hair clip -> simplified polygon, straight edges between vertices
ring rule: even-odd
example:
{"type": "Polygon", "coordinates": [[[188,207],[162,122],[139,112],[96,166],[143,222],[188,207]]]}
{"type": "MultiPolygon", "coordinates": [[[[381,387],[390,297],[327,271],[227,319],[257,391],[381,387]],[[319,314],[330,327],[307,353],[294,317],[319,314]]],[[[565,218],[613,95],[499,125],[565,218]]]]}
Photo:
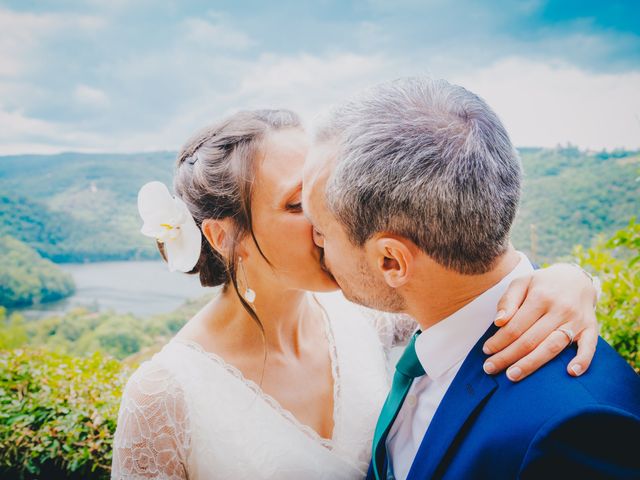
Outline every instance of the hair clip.
{"type": "Polygon", "coordinates": [[[187,162],[191,165],[194,165],[199,159],[199,155],[197,149],[191,156],[187,158],[187,162]]]}

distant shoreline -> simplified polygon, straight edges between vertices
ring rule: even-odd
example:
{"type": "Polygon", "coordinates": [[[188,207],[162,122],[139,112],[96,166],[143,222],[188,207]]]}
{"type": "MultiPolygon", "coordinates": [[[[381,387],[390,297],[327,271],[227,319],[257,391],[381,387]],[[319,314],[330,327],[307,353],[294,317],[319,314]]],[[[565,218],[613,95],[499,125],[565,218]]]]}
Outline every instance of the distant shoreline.
{"type": "Polygon", "coordinates": [[[121,314],[130,313],[137,316],[146,316],[170,311],[178,307],[188,299],[196,298],[209,292],[213,293],[215,289],[201,287],[197,275],[190,276],[179,272],[169,272],[164,261],[143,260],[139,261],[117,261],[57,264],[65,271],[73,276],[77,289],[74,294],[60,301],[26,307],[7,309],[7,313],[14,312],[19,313],[29,320],[37,319],[52,315],[63,314],[76,307],[83,307],[95,311],[113,310],[121,314]]]}

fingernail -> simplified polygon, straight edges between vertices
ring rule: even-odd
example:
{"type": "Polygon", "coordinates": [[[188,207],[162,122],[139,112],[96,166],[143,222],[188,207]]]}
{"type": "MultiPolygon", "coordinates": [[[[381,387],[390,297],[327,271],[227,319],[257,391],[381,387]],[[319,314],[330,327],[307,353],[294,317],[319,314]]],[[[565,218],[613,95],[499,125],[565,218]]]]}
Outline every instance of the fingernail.
{"type": "Polygon", "coordinates": [[[485,344],[483,347],[483,353],[487,354],[488,355],[492,353],[491,349],[485,344]]]}
{"type": "Polygon", "coordinates": [[[498,311],[496,317],[495,316],[495,321],[498,321],[503,319],[506,315],[506,311],[502,309],[498,311]]]}
{"type": "Polygon", "coordinates": [[[485,362],[483,366],[484,371],[488,374],[493,374],[496,370],[496,369],[495,365],[491,362],[485,362]]]}
{"type": "Polygon", "coordinates": [[[570,368],[576,376],[578,376],[582,374],[583,372],[581,365],[577,364],[575,364],[570,367],[570,368]]]}
{"type": "Polygon", "coordinates": [[[510,380],[515,381],[519,379],[522,375],[522,370],[518,367],[513,367],[507,370],[507,376],[510,380]]]}

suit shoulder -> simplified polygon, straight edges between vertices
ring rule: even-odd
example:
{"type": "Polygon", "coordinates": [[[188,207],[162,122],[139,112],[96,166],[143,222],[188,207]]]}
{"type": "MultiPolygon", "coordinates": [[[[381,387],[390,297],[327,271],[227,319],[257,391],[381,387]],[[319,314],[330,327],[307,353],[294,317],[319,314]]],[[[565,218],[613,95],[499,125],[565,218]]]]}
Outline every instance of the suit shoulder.
{"type": "Polygon", "coordinates": [[[567,366],[576,353],[575,346],[568,348],[557,357],[525,379],[517,383],[513,383],[503,374],[496,377],[499,387],[500,395],[514,399],[519,398],[522,406],[529,405],[537,411],[544,411],[548,415],[552,415],[556,412],[575,410],[587,405],[597,405],[608,406],[627,411],[636,416],[640,416],[640,378],[624,359],[605,341],[600,337],[596,352],[589,369],[580,377],[572,377],[567,372],[567,366]]]}
{"type": "MultiPolygon", "coordinates": [[[[630,412],[640,417],[640,377],[626,361],[603,339],[599,338],[594,358],[589,369],[581,376],[574,379],[599,403],[603,405],[610,405],[630,412]]],[[[571,376],[568,380],[574,380],[571,376]]]]}
{"type": "Polygon", "coordinates": [[[582,406],[567,414],[562,414],[552,418],[543,424],[531,441],[520,467],[519,477],[524,479],[533,478],[546,478],[552,475],[568,476],[576,478],[637,478],[640,474],[640,458],[637,454],[634,442],[628,440],[640,437],[640,418],[627,411],[615,407],[595,404],[582,406]]]}

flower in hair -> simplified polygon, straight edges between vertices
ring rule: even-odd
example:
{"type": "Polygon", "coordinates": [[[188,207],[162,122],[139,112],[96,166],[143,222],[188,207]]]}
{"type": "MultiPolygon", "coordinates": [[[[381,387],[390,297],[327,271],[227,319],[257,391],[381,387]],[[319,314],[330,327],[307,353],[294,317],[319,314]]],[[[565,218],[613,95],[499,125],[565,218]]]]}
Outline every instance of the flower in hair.
{"type": "Polygon", "coordinates": [[[159,242],[163,243],[170,271],[177,271],[188,272],[193,269],[200,257],[202,234],[186,205],[180,198],[171,195],[167,187],[159,181],[151,181],[142,186],[138,193],[138,211],[144,223],[140,231],[146,236],[154,238],[159,242]]]}

